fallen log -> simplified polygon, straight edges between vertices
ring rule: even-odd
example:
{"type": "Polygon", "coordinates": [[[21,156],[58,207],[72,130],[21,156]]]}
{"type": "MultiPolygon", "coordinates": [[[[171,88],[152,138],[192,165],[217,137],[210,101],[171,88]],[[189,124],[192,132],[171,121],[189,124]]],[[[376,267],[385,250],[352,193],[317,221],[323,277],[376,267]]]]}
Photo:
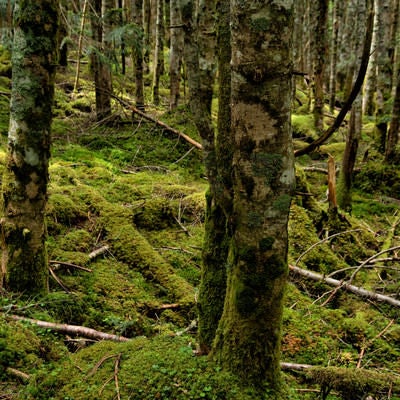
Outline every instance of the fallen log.
{"type": "Polygon", "coordinates": [[[92,339],[101,340],[108,340],[120,342],[128,341],[129,339],[125,337],[117,335],[102,332],[89,328],[81,326],[64,324],[54,323],[23,317],[15,315],[6,315],[6,317],[11,319],[17,321],[27,322],[40,327],[53,330],[57,332],[64,333],[81,336],[92,339]]]}
{"type": "Polygon", "coordinates": [[[372,300],[381,301],[396,307],[400,307],[400,300],[395,299],[389,296],[384,295],[361,288],[344,281],[337,280],[312,271],[306,270],[293,265],[289,265],[289,269],[292,273],[317,281],[322,281],[330,285],[353,293],[359,296],[367,298],[372,300]]]}

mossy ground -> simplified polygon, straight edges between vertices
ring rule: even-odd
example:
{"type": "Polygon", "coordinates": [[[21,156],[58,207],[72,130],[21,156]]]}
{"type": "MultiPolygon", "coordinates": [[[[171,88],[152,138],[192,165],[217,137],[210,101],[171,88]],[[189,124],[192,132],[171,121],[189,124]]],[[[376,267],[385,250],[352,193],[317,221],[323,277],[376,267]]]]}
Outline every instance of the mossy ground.
{"type": "MultiPolygon", "coordinates": [[[[118,117],[112,127],[94,124],[91,86],[84,72],[79,93],[73,95],[64,80],[57,85],[47,220],[50,265],[60,282],[50,279],[50,294],[41,298],[26,298],[4,293],[0,302],[0,394],[12,399],[113,399],[119,390],[122,399],[253,399],[251,389],[241,387],[234,377],[226,374],[202,357],[195,357],[196,332],[176,336],[196,318],[196,302],[200,276],[206,183],[200,153],[181,139],[149,122],[137,119],[132,125],[129,114],[116,103],[114,109],[118,117]],[[127,343],[92,343],[19,322],[12,322],[6,317],[12,313],[49,321],[80,325],[133,338],[127,343]],[[11,373],[10,366],[31,376],[26,383],[11,373]],[[97,258],[89,259],[90,252],[105,246],[109,248],[97,258]],[[89,270],[82,270],[60,262],[78,265],[89,270]]],[[[357,366],[363,348],[361,366],[387,372],[399,371],[400,366],[400,330],[398,310],[379,304],[373,304],[341,291],[333,293],[331,287],[294,278],[287,288],[283,325],[283,361],[339,367],[350,372],[357,366]]],[[[396,192],[392,189],[398,180],[398,170],[383,167],[375,154],[357,175],[352,215],[345,215],[350,232],[325,241],[330,232],[326,223],[327,205],[325,201],[326,175],[305,170],[299,193],[292,205],[290,223],[290,262],[305,267],[327,274],[340,269],[353,267],[380,250],[397,214],[396,192]],[[394,184],[383,188],[386,177],[394,184]],[[373,191],[366,183],[374,179],[373,191]]],[[[388,269],[384,280],[378,268],[360,270],[355,282],[372,290],[398,292],[398,270],[388,269]]],[[[291,389],[285,399],[313,399],[314,394],[297,390],[311,387],[316,382],[323,386],[329,378],[316,373],[311,384],[305,375],[285,373],[284,380],[291,389]]],[[[181,106],[175,113],[152,110],[157,117],[197,139],[194,127],[186,108],[181,106]]],[[[316,157],[302,157],[297,166],[326,167],[326,153],[337,155],[339,163],[344,137],[341,131],[316,157]]],[[[1,142],[0,169],[4,168],[8,98],[0,95],[0,102],[4,102],[0,116],[1,142]]],[[[306,137],[314,137],[310,116],[302,114],[295,125],[306,137]]],[[[9,78],[0,77],[1,91],[9,90],[9,78]]],[[[395,227],[392,246],[399,245],[399,228],[395,227]]],[[[342,388],[337,385],[328,398],[337,399],[342,388]]],[[[400,398],[397,387],[393,385],[392,398],[400,398]]],[[[354,269],[342,273],[337,279],[348,277],[354,269]]],[[[376,386],[384,393],[387,387],[376,386]]],[[[331,377],[340,375],[335,369],[331,377]]]]}

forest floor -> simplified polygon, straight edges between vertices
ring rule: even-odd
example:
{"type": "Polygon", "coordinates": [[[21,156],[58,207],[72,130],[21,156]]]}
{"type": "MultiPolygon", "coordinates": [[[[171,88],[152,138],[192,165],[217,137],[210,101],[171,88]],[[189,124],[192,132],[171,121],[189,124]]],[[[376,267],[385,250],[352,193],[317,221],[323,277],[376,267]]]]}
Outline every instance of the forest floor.
{"type": "MultiPolygon", "coordinates": [[[[242,388],[235,379],[207,361],[206,356],[196,356],[196,304],[201,265],[201,253],[207,184],[199,151],[180,137],[137,115],[132,123],[131,112],[117,103],[113,104],[113,119],[104,124],[95,123],[93,85],[83,78],[80,91],[74,94],[67,74],[59,74],[57,80],[49,195],[47,214],[50,293],[37,299],[3,292],[0,301],[0,399],[251,399],[251,388],[242,388]],[[78,326],[78,333],[19,319],[15,316],[46,322],[78,326]],[[118,336],[111,340],[98,340],[96,334],[89,335],[83,327],[118,336]]],[[[400,307],[339,288],[295,274],[293,269],[288,283],[283,322],[282,354],[283,374],[288,399],[357,399],[369,393],[375,399],[400,399],[400,307]]],[[[373,149],[372,121],[366,120],[355,181],[352,212],[343,214],[334,227],[328,220],[326,195],[327,183],[326,165],[328,154],[333,155],[339,167],[344,146],[345,126],[316,154],[297,159],[297,194],[292,205],[289,227],[290,240],[289,261],[291,265],[333,278],[400,301],[399,270],[400,222],[400,173],[396,168],[383,165],[381,156],[373,149]]],[[[200,141],[186,107],[171,112],[148,106],[147,113],[200,141]]],[[[0,77],[0,118],[0,169],[5,168],[10,85],[8,77],[0,77]]],[[[296,147],[314,135],[311,117],[303,105],[294,112],[293,124],[296,147]]]]}

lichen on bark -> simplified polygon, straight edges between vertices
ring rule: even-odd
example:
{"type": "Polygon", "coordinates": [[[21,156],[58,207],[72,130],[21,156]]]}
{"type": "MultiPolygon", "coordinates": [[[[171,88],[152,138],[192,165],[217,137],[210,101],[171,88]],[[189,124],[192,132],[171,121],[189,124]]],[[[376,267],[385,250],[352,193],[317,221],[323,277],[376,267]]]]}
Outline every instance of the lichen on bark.
{"type": "Polygon", "coordinates": [[[48,164],[50,156],[50,140],[51,110],[53,101],[56,60],[58,17],[58,3],[53,0],[30,1],[25,0],[16,5],[14,15],[14,37],[12,59],[12,89],[10,109],[10,124],[9,129],[7,167],[3,177],[3,216],[1,220],[2,236],[2,256],[1,281],[8,289],[29,294],[46,292],[48,275],[47,257],[45,245],[46,234],[45,215],[45,208],[47,200],[48,164]]]}

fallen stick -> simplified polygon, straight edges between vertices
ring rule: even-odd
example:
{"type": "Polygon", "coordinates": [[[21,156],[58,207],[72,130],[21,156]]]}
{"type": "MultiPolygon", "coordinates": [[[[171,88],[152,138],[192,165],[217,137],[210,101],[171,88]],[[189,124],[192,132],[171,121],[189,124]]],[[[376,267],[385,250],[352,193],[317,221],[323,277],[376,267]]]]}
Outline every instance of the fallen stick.
{"type": "Polygon", "coordinates": [[[148,120],[160,126],[166,130],[179,136],[195,147],[201,150],[203,149],[202,144],[193,139],[189,136],[168,125],[161,121],[156,119],[140,110],[132,105],[128,102],[113,94],[110,94],[114,99],[124,106],[128,108],[133,112],[139,115],[143,118],[148,120]]]}
{"type": "Polygon", "coordinates": [[[357,295],[363,297],[368,298],[374,300],[381,301],[396,307],[400,307],[400,301],[388,296],[376,293],[351,284],[345,281],[341,281],[331,278],[325,276],[321,274],[300,268],[289,264],[289,268],[292,273],[317,281],[322,281],[332,286],[344,289],[357,295]]]}
{"type": "Polygon", "coordinates": [[[89,328],[81,326],[64,324],[54,323],[23,317],[15,315],[6,315],[6,317],[16,321],[28,322],[35,325],[40,327],[50,329],[62,333],[66,333],[70,334],[83,336],[87,338],[101,340],[108,340],[120,342],[128,341],[129,339],[125,337],[117,335],[102,332],[89,328]]]}

